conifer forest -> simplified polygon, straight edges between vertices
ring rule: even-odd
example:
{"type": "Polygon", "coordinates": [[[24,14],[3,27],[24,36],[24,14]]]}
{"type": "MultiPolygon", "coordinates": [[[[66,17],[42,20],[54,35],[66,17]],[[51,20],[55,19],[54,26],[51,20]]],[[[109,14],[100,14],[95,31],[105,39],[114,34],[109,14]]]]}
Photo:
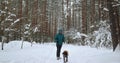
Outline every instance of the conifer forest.
{"type": "Polygon", "coordinates": [[[14,40],[22,40],[32,42],[41,43],[54,42],[54,37],[56,33],[57,33],[59,29],[62,29],[65,36],[65,41],[69,44],[87,45],[89,46],[96,47],[100,47],[113,48],[113,50],[114,52],[116,48],[119,44],[120,46],[120,0],[0,0],[0,42],[2,42],[2,47],[4,43],[7,43],[14,40]]]}

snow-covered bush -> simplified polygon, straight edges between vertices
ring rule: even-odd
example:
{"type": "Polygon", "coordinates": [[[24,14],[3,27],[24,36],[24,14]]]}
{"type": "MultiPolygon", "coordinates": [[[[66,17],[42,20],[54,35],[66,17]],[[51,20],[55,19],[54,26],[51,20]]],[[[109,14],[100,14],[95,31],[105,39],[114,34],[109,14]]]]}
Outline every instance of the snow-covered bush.
{"type": "Polygon", "coordinates": [[[71,30],[65,31],[64,35],[65,34],[67,44],[68,43],[73,43],[73,39],[72,39],[77,31],[77,30],[73,28],[69,29],[71,30]]]}
{"type": "Polygon", "coordinates": [[[84,41],[83,42],[82,37],[87,37],[87,35],[79,32],[75,29],[73,28],[69,29],[71,30],[65,32],[65,36],[68,43],[72,43],[81,45],[84,41]]]}
{"type": "Polygon", "coordinates": [[[96,47],[111,47],[112,45],[111,36],[110,29],[110,25],[106,22],[108,21],[100,21],[99,28],[99,29],[93,32],[94,33],[87,35],[90,37],[86,38],[85,42],[86,40],[87,45],[93,46],[96,47]]]}

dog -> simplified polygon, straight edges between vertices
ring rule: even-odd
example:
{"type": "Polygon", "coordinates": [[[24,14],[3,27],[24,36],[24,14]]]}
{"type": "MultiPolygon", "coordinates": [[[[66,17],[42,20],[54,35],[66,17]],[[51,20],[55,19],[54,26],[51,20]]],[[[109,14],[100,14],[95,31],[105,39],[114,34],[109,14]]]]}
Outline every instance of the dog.
{"type": "Polygon", "coordinates": [[[63,59],[64,63],[68,62],[68,51],[66,50],[64,51],[63,51],[62,55],[63,53],[63,59]]]}

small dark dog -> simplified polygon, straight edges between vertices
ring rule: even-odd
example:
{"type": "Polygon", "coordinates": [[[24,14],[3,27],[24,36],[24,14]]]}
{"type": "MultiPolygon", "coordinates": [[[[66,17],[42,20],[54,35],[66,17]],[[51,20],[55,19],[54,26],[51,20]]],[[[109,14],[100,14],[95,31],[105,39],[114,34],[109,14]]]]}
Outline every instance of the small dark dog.
{"type": "Polygon", "coordinates": [[[64,51],[63,51],[62,55],[63,53],[63,59],[64,63],[68,62],[68,51],[66,50],[64,51]]]}

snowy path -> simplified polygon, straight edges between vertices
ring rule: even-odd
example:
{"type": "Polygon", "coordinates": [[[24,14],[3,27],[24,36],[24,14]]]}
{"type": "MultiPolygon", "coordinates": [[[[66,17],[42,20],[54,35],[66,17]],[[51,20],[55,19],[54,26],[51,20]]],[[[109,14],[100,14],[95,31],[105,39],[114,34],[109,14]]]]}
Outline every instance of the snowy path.
{"type": "MultiPolygon", "coordinates": [[[[39,44],[34,44],[32,48],[29,43],[27,43],[25,44],[23,49],[20,49],[20,42],[18,41],[16,41],[9,44],[6,44],[5,49],[6,50],[1,51],[0,49],[0,63],[63,63],[63,60],[62,59],[60,60],[56,60],[56,47],[55,43],[39,44]]],[[[67,63],[120,63],[120,53],[118,52],[113,52],[109,50],[103,49],[99,49],[99,50],[95,48],[91,48],[86,46],[77,46],[64,44],[62,48],[62,49],[61,53],[64,50],[68,50],[69,52],[69,62],[67,63]]],[[[60,56],[62,57],[62,55],[60,56]]]]}

